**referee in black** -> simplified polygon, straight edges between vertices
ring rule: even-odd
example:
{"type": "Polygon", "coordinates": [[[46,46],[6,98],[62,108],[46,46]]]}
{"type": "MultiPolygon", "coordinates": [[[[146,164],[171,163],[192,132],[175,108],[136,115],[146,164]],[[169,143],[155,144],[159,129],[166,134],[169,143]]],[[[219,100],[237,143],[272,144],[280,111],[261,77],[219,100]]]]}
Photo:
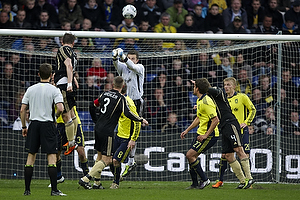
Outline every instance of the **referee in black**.
{"type": "Polygon", "coordinates": [[[113,150],[113,146],[114,130],[117,125],[122,112],[126,115],[125,116],[134,121],[138,121],[143,123],[143,125],[148,125],[148,121],[140,117],[131,112],[127,104],[125,97],[120,93],[125,84],[124,80],[121,76],[117,76],[113,82],[113,89],[105,92],[100,95],[98,99],[96,99],[90,107],[91,116],[94,122],[96,122],[95,129],[95,144],[94,146],[97,151],[98,155],[95,164],[89,173],[85,176],[79,180],[79,185],[87,189],[91,189],[91,186],[89,182],[94,176],[100,177],[101,173],[104,168],[112,163],[113,150]],[[99,117],[96,116],[96,107],[100,107],[100,113],[99,117]]]}
{"type": "Polygon", "coordinates": [[[33,167],[37,153],[41,145],[41,153],[47,153],[48,167],[48,172],[51,184],[51,196],[67,196],[57,189],[57,182],[56,155],[58,150],[57,145],[57,140],[55,122],[55,117],[60,116],[64,109],[62,95],[59,89],[54,86],[49,82],[52,75],[52,65],[45,63],[40,65],[39,72],[41,82],[29,87],[23,97],[20,114],[22,125],[22,133],[23,137],[26,137],[25,149],[28,153],[27,161],[25,167],[24,173],[25,177],[25,190],[24,195],[31,195],[30,186],[33,173],[33,167]],[[31,122],[27,131],[26,122],[26,111],[29,107],[30,116],[29,118],[31,122]],[[55,114],[55,104],[57,108],[57,112],[55,114]]]}

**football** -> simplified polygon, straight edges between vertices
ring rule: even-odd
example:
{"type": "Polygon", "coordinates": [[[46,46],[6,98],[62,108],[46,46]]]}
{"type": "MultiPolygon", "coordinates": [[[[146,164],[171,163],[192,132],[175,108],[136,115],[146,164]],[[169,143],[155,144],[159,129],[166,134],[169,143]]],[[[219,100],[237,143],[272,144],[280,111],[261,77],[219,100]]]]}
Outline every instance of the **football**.
{"type": "Polygon", "coordinates": [[[132,19],[136,16],[137,12],[136,8],[132,5],[125,5],[127,6],[123,7],[122,12],[123,17],[128,19],[132,19]]]}

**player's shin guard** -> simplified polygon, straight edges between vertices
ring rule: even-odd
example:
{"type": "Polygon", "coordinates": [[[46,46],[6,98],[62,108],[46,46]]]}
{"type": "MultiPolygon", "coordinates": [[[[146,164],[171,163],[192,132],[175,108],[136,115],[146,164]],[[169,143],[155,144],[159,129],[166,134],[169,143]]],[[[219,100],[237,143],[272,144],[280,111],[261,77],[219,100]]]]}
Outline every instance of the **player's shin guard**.
{"type": "Polygon", "coordinates": [[[33,165],[25,165],[24,169],[25,183],[25,190],[29,190],[30,192],[30,186],[33,173],[33,165]]]}
{"type": "Polygon", "coordinates": [[[250,167],[249,158],[245,158],[240,161],[241,164],[246,177],[246,178],[250,180],[253,179],[251,175],[250,167]]]}
{"type": "Polygon", "coordinates": [[[231,163],[228,164],[231,166],[231,167],[237,178],[239,179],[240,183],[245,183],[245,177],[241,168],[241,167],[240,163],[236,160],[231,163]]]}
{"type": "Polygon", "coordinates": [[[121,166],[121,165],[117,166],[114,166],[114,174],[113,172],[114,176],[114,181],[113,182],[119,185],[120,180],[121,166]]]}
{"type": "Polygon", "coordinates": [[[200,164],[200,161],[196,159],[193,163],[190,163],[191,169],[192,167],[195,171],[200,177],[203,181],[206,181],[208,179],[205,173],[204,173],[200,164]]]}
{"type": "Polygon", "coordinates": [[[50,178],[51,187],[52,191],[57,191],[57,170],[56,165],[48,165],[48,174],[50,178]]]}
{"type": "Polygon", "coordinates": [[[78,127],[78,121],[76,115],[73,119],[72,117],[72,120],[74,124],[74,136],[76,136],[78,127]]]}
{"type": "Polygon", "coordinates": [[[90,176],[93,177],[99,173],[101,174],[102,171],[106,166],[105,162],[102,160],[99,161],[95,163],[95,164],[89,173],[90,176]]]}
{"type": "Polygon", "coordinates": [[[192,181],[192,185],[194,186],[198,186],[198,181],[197,174],[193,167],[192,168],[190,163],[190,168],[189,172],[191,176],[192,181]]]}
{"type": "Polygon", "coordinates": [[[75,130],[74,123],[71,119],[69,122],[65,123],[65,130],[68,142],[69,141],[73,141],[75,138],[75,133],[74,135],[75,131],[74,133],[75,130]]]}
{"type": "Polygon", "coordinates": [[[219,181],[223,181],[224,179],[224,175],[227,168],[227,161],[226,159],[221,157],[221,159],[219,165],[220,166],[219,171],[219,181]]]}
{"type": "Polygon", "coordinates": [[[88,160],[86,159],[85,161],[81,162],[80,163],[81,167],[83,171],[84,176],[88,174],[89,172],[88,164],[88,160]]]}

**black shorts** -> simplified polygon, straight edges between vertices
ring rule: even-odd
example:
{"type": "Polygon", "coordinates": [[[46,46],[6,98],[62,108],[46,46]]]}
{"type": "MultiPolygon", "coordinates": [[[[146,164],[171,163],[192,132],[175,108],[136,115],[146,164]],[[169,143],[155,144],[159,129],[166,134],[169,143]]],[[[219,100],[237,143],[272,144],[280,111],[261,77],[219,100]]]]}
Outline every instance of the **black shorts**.
{"type": "Polygon", "coordinates": [[[201,142],[200,143],[197,139],[198,135],[197,133],[195,137],[194,138],[194,139],[191,144],[190,149],[192,149],[199,153],[199,154],[203,153],[209,149],[217,142],[218,138],[219,137],[211,136],[210,136],[205,139],[201,142]]]}
{"type": "Polygon", "coordinates": [[[242,146],[241,135],[241,131],[240,126],[237,120],[226,123],[221,129],[222,139],[222,153],[232,153],[234,152],[234,148],[241,146],[242,146]]]}
{"type": "Polygon", "coordinates": [[[37,153],[41,145],[41,152],[44,153],[51,154],[55,154],[58,152],[57,141],[56,128],[54,123],[52,122],[48,122],[32,121],[29,126],[28,131],[28,133],[26,139],[25,148],[28,153],[37,153]]]}
{"type": "Polygon", "coordinates": [[[71,92],[67,91],[67,84],[62,84],[57,86],[60,90],[62,94],[64,103],[64,112],[68,112],[69,111],[75,106],[76,106],[76,87],[77,86],[73,85],[73,91],[71,92]]]}
{"type": "Polygon", "coordinates": [[[96,134],[95,135],[95,143],[94,147],[97,151],[102,153],[102,155],[111,156],[113,156],[113,143],[114,141],[112,136],[100,136],[96,134]]]}
{"type": "MultiPolygon", "coordinates": [[[[57,126],[57,140],[58,148],[61,152],[62,149],[62,146],[68,142],[65,130],[65,124],[63,123],[58,123],[57,126]]],[[[76,135],[75,140],[78,146],[84,146],[84,135],[83,133],[81,124],[78,124],[77,131],[76,135]]]]}
{"type": "Polygon", "coordinates": [[[143,117],[145,109],[145,106],[144,101],[141,97],[141,99],[133,100],[134,103],[136,107],[137,111],[137,112],[141,118],[142,117],[143,117]]]}
{"type": "Polygon", "coordinates": [[[114,154],[113,159],[115,159],[121,163],[123,163],[126,159],[128,156],[130,152],[130,148],[127,148],[128,143],[130,140],[131,139],[120,138],[120,137],[116,135],[114,141],[114,146],[113,144],[114,150],[113,149],[114,154]]]}

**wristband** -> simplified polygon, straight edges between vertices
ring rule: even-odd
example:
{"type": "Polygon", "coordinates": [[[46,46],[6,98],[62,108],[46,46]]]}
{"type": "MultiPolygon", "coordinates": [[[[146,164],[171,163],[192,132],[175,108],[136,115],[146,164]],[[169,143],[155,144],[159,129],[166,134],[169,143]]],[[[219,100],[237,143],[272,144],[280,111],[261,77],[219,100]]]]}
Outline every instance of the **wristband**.
{"type": "Polygon", "coordinates": [[[72,87],[72,83],[68,83],[67,86],[68,87],[72,87]]]}
{"type": "Polygon", "coordinates": [[[128,57],[127,57],[122,61],[126,63],[128,61],[128,57]]]}
{"type": "Polygon", "coordinates": [[[22,129],[27,129],[27,127],[25,126],[23,126],[22,129]]]}

